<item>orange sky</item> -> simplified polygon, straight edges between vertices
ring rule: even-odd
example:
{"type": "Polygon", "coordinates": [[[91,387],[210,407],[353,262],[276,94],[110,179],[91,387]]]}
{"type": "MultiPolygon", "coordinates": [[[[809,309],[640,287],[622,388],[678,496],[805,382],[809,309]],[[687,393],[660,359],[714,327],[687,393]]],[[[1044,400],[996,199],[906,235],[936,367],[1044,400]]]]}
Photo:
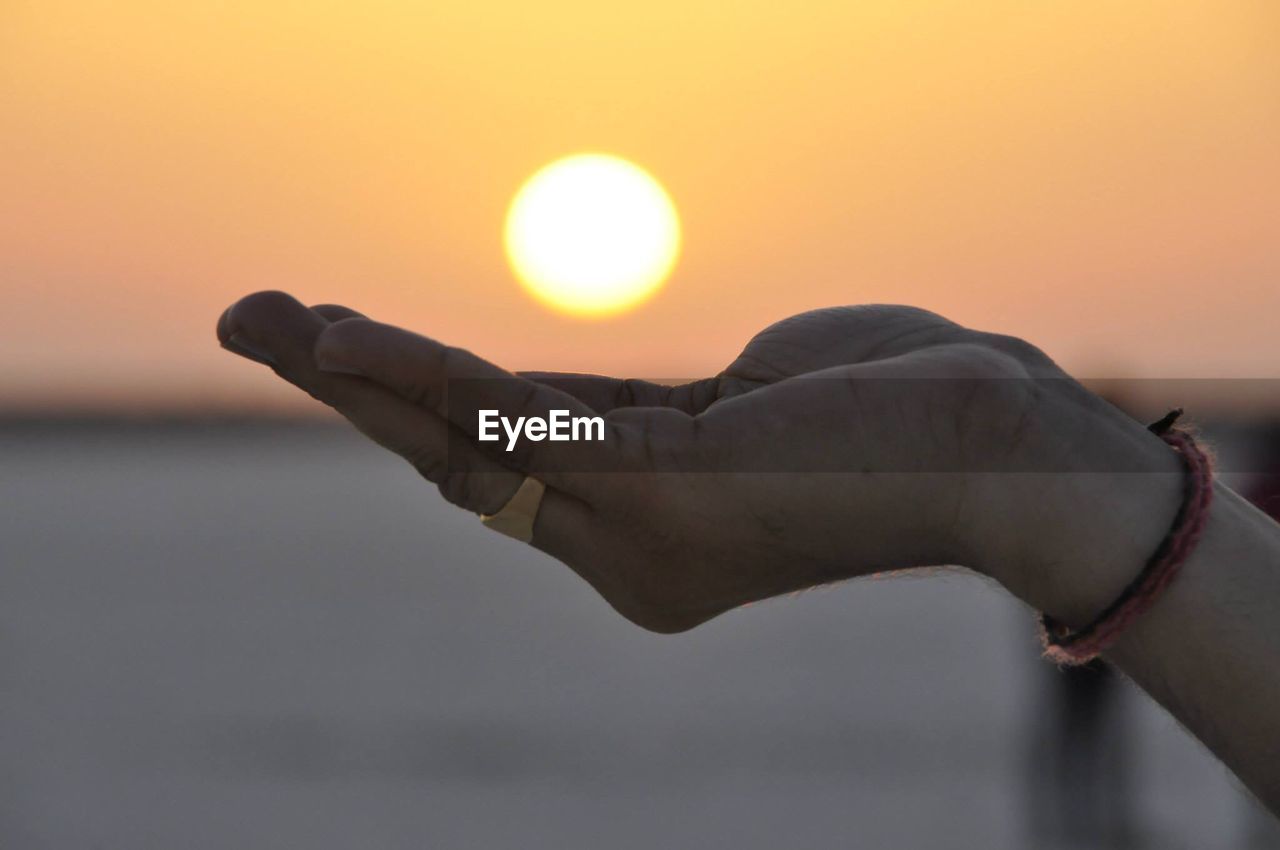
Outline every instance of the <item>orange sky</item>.
{"type": "Polygon", "coordinates": [[[875,301],[916,303],[975,326],[1027,336],[1074,370],[1090,374],[1280,376],[1280,9],[1273,1],[1027,2],[874,0],[810,3],[656,0],[628,5],[598,2],[187,2],[126,0],[6,0],[0,17],[0,404],[281,405],[296,399],[264,372],[217,350],[211,329],[219,311],[242,292],[282,287],[309,301],[339,301],[471,349],[512,368],[556,368],[658,376],[709,374],[730,360],[751,333],[775,319],[814,306],[875,301]],[[514,281],[500,248],[503,212],[522,180],[550,159],[589,148],[633,158],[663,181],[680,209],[685,230],[684,254],[668,287],[636,312],[599,322],[556,315],[530,299],[514,281]]]}

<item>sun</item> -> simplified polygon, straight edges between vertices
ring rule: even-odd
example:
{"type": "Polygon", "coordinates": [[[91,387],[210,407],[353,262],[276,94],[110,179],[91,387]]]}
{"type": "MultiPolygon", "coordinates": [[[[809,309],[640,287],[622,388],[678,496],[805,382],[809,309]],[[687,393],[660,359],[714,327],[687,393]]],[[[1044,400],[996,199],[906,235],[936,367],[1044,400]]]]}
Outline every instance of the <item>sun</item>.
{"type": "Polygon", "coordinates": [[[537,299],[558,310],[582,316],[602,316],[622,312],[645,301],[663,285],[678,258],[681,239],[679,218],[671,198],[654,177],[632,162],[609,154],[585,153],[568,156],[550,163],[531,176],[513,198],[506,217],[504,238],[507,255],[519,280],[537,299]]]}

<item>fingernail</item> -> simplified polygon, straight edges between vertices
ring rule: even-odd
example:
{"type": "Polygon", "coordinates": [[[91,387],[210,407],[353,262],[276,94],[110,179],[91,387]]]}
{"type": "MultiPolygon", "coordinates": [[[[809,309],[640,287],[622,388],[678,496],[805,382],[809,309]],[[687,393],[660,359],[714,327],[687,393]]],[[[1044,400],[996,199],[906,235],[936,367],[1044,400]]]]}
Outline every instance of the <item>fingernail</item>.
{"type": "Polygon", "coordinates": [[[240,333],[233,333],[223,345],[223,347],[237,354],[267,365],[275,365],[275,361],[269,354],[262,350],[240,333]]]}
{"type": "Polygon", "coordinates": [[[334,360],[321,353],[316,355],[316,366],[319,371],[330,373],[344,374],[361,377],[365,377],[364,373],[357,367],[334,360]]]}

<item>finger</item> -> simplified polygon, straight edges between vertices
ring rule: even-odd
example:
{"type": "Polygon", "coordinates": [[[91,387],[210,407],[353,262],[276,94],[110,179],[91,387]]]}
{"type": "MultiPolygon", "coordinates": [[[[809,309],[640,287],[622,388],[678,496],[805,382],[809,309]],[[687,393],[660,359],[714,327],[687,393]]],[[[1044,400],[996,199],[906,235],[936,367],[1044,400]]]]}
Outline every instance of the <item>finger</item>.
{"type": "Polygon", "coordinates": [[[619,408],[634,407],[669,407],[694,415],[703,411],[718,398],[719,378],[708,378],[680,384],[666,384],[631,378],[624,379],[586,374],[530,371],[515,373],[521,377],[549,386],[573,396],[597,412],[602,414],[619,408]]]}
{"type": "MultiPolygon", "coordinates": [[[[310,309],[329,322],[339,321],[348,318],[365,318],[364,314],[344,305],[330,304],[313,305],[310,309]]],[[[228,345],[232,331],[229,325],[231,314],[237,304],[233,304],[220,314],[217,324],[216,331],[219,342],[225,347],[234,348],[234,344],[228,345]]],[[[239,353],[262,362],[261,358],[253,355],[246,351],[236,351],[239,353]]],[[[264,293],[257,293],[253,298],[264,293]]]]}
{"type": "Polygon", "coordinates": [[[447,442],[447,424],[437,416],[423,416],[424,412],[377,385],[348,376],[319,371],[315,366],[312,350],[318,334],[330,324],[324,318],[283,292],[261,292],[243,298],[228,310],[220,327],[219,335],[259,353],[279,375],[320,400],[337,408],[378,441],[409,459],[434,481],[439,482],[444,478],[433,458],[433,446],[441,446],[440,457],[447,442]],[[399,421],[406,421],[408,426],[398,426],[399,421]]]}
{"type": "MultiPolygon", "coordinates": [[[[248,296],[229,309],[225,321],[220,321],[220,337],[243,340],[272,360],[277,373],[318,399],[334,407],[372,440],[407,459],[423,476],[439,486],[443,496],[452,503],[478,513],[497,513],[514,493],[525,477],[471,447],[443,418],[370,381],[346,375],[321,372],[315,368],[311,352],[316,336],[329,323],[285,293],[269,292],[248,296]]],[[[534,545],[556,555],[571,540],[585,533],[587,508],[579,501],[553,490],[547,490],[534,527],[534,545]]]]}
{"type": "Polygon", "coordinates": [[[247,340],[242,337],[234,338],[228,323],[232,307],[228,307],[220,315],[216,325],[216,335],[221,347],[247,359],[270,366],[271,362],[260,353],[251,349],[251,344],[247,344],[247,340]]]}
{"type": "Polygon", "coordinates": [[[503,465],[537,476],[561,488],[585,497],[578,488],[591,479],[571,473],[615,469],[622,446],[617,429],[576,398],[551,387],[516,376],[468,352],[395,327],[363,319],[349,319],[328,326],[315,342],[315,360],[324,371],[366,377],[392,390],[402,398],[436,412],[467,434],[483,450],[499,458],[503,465]],[[528,434],[512,443],[490,430],[487,440],[481,439],[479,415],[481,410],[494,410],[512,422],[519,417],[548,418],[551,411],[564,411],[566,417],[600,421],[591,427],[591,436],[604,439],[566,440],[537,439],[528,434]]]}
{"type": "Polygon", "coordinates": [[[253,353],[270,364],[283,377],[308,392],[323,390],[334,384],[331,376],[321,374],[316,370],[310,349],[321,330],[328,326],[328,321],[286,293],[275,291],[265,291],[246,296],[231,306],[220,323],[219,337],[253,353]]]}
{"type": "MultiPolygon", "coordinates": [[[[243,338],[230,340],[231,332],[228,325],[233,305],[220,314],[217,326],[217,335],[221,345],[236,354],[266,365],[272,365],[270,361],[264,358],[262,352],[253,351],[245,344],[249,341],[243,338]]],[[[309,308],[329,322],[337,321],[348,318],[364,318],[363,314],[351,308],[342,305],[328,304],[319,304],[309,308]]]]}

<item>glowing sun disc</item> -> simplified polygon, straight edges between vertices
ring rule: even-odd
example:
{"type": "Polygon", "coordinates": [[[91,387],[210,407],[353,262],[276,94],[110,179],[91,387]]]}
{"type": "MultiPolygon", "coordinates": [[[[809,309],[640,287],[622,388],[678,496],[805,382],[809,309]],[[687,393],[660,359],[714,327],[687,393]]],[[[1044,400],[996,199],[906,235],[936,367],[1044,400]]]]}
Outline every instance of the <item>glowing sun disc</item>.
{"type": "Polygon", "coordinates": [[[519,280],[535,297],[554,308],[579,315],[603,315],[625,311],[650,297],[662,286],[674,266],[680,247],[680,223],[674,204],[665,190],[647,171],[628,161],[608,154],[589,153],[569,156],[552,162],[531,176],[516,194],[508,210],[505,227],[505,247],[510,262],[519,280]]]}

